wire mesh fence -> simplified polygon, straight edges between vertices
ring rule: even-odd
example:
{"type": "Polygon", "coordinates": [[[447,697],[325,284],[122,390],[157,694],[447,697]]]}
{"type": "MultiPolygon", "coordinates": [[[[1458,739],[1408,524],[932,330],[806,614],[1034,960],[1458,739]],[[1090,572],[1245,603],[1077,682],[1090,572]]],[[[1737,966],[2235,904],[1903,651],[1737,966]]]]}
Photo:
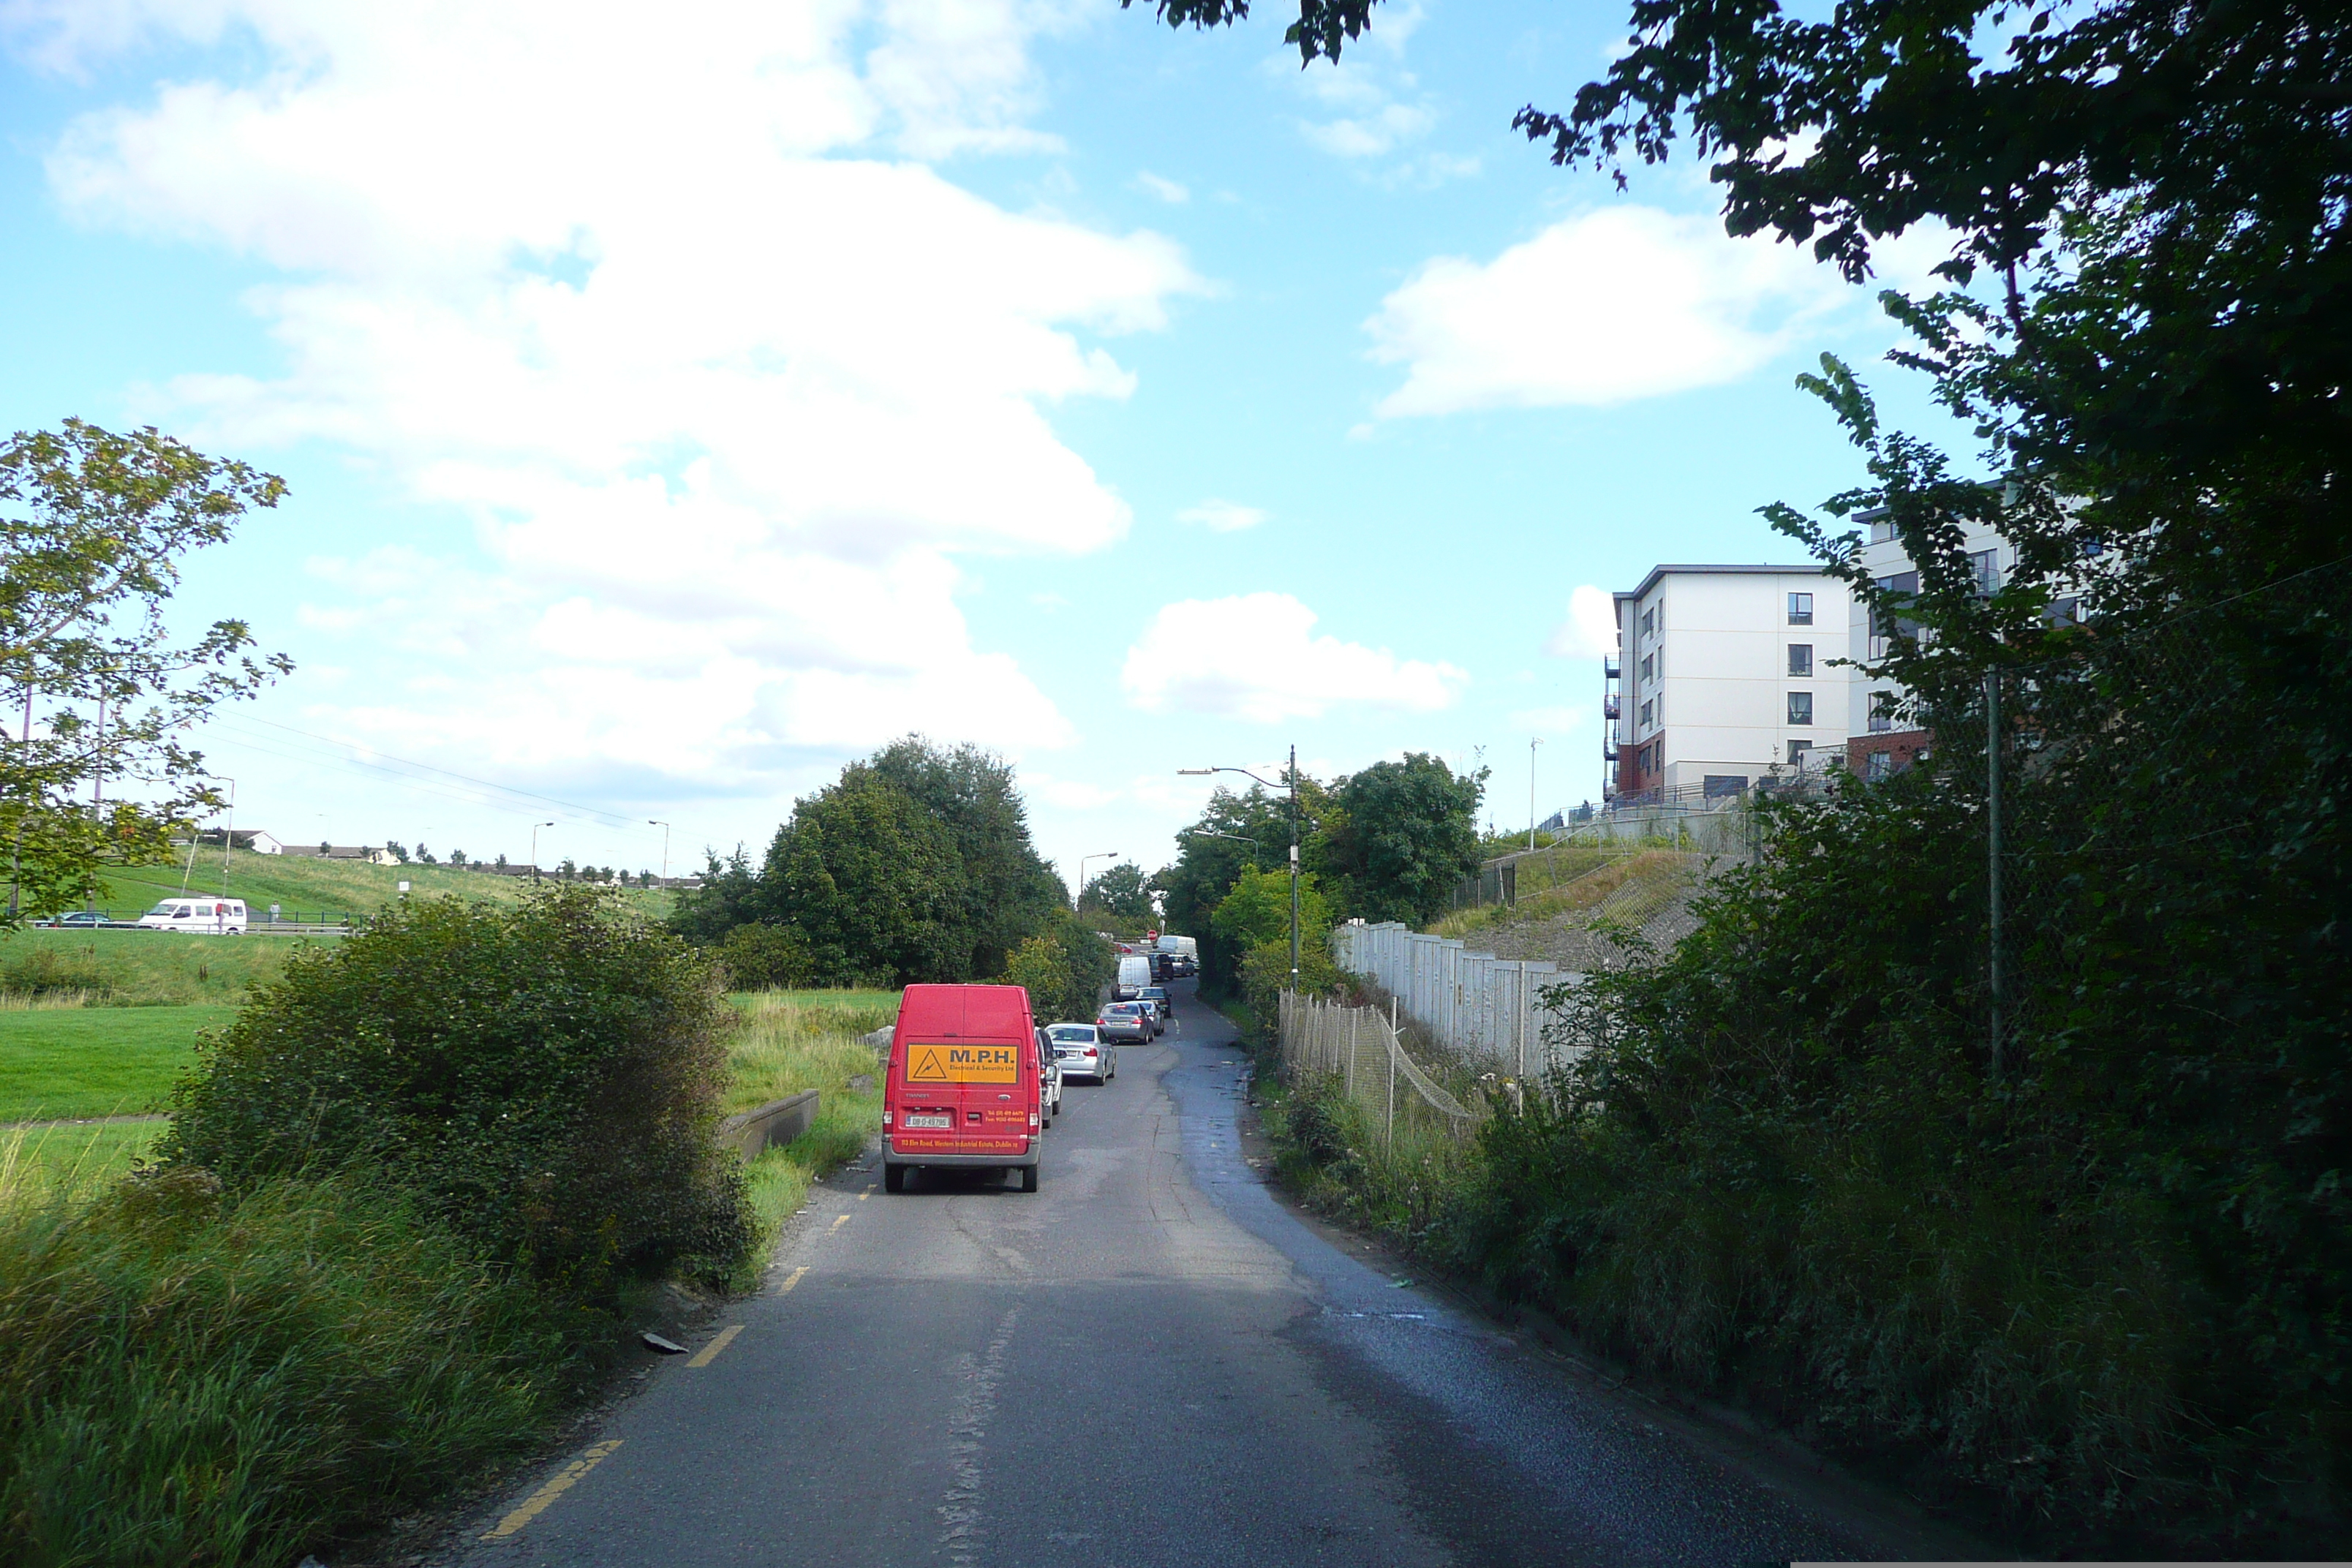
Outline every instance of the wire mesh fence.
{"type": "Polygon", "coordinates": [[[1405,1047],[1396,1009],[1355,1005],[1286,992],[1280,1000],[1279,1032],[1282,1066],[1286,1077],[1321,1076],[1336,1086],[1385,1147],[1393,1148],[1400,1138],[1417,1142],[1433,1135],[1455,1142],[1468,1141],[1484,1117],[1486,1093],[1509,1088],[1492,1073],[1474,1085],[1464,1063],[1447,1062],[1425,1068],[1405,1047]],[[1444,1076],[1457,1080],[1452,1089],[1439,1080],[1444,1076]]]}

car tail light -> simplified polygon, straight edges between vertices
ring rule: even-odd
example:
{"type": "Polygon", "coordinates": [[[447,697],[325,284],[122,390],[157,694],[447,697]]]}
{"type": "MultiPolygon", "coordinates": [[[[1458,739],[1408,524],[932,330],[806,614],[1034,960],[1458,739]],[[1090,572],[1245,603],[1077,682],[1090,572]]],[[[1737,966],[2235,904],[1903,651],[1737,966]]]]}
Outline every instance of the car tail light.
{"type": "Polygon", "coordinates": [[[1085,1050],[1085,1055],[1089,1058],[1093,1058],[1097,1056],[1097,1051],[1095,1047],[1089,1047],[1085,1050]]]}

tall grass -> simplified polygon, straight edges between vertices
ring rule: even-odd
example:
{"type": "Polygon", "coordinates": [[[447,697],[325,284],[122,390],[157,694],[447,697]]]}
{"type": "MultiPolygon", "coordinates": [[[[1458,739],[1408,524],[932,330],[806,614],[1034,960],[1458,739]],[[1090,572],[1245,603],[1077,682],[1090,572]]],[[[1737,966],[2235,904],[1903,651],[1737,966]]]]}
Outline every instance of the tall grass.
{"type": "Polygon", "coordinates": [[[0,1144],[0,1561],[37,1568],[73,1565],[284,1564],[389,1520],[495,1462],[528,1451],[593,1363],[593,1347],[611,1334],[602,1316],[567,1308],[481,1261],[457,1237],[373,1183],[272,1182],[227,1196],[203,1172],[184,1169],[100,1188],[27,1162],[20,1135],[0,1144]]]}
{"type": "Polygon", "coordinates": [[[745,1167],[749,1194],[757,1221],[769,1233],[803,1205],[813,1179],[856,1158],[879,1127],[881,1055],[858,1037],[890,1025],[895,1020],[898,994],[885,991],[774,991],[738,994],[735,1000],[744,1017],[728,1050],[730,1084],[724,1108],[732,1113],[808,1089],[820,1091],[816,1126],[788,1147],[767,1151],[745,1167]]]}

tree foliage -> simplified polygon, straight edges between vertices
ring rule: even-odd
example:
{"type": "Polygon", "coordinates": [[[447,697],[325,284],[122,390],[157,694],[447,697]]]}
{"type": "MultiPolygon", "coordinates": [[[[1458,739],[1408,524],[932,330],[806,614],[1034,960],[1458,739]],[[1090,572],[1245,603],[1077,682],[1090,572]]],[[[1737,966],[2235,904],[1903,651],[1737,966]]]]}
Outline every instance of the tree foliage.
{"type": "Polygon", "coordinates": [[[710,853],[701,888],[680,896],[670,928],[698,944],[732,944],[743,972],[824,984],[962,981],[997,974],[1024,940],[1049,929],[1066,911],[1059,879],[1034,848],[1010,764],[970,746],[944,749],[911,736],[845,768],[836,782],[799,801],[756,868],[740,845],[724,860],[710,853]],[[747,925],[769,928],[783,937],[733,936],[747,925]]]}
{"type": "Polygon", "coordinates": [[[247,696],[293,666],[282,656],[257,657],[245,622],[220,620],[186,643],[174,638],[164,616],[185,555],[226,540],[247,510],[278,503],[284,481],[234,460],[211,458],[149,428],[121,436],[70,419],[57,432],[19,433],[0,447],[0,667],[9,689],[5,747],[0,747],[0,832],[9,844],[13,889],[5,921],[50,912],[92,894],[104,867],[167,859],[170,835],[221,803],[181,735],[218,704],[247,696]]]}
{"type": "Polygon", "coordinates": [[[1350,918],[1423,925],[1441,912],[1453,886],[1476,870],[1480,859],[1476,819],[1486,773],[1456,775],[1440,758],[1409,752],[1402,761],[1375,763],[1339,781],[1332,792],[1338,809],[1321,826],[1319,864],[1340,888],[1339,902],[1350,918]]]}
{"type": "Polygon", "coordinates": [[[1157,919],[1150,882],[1142,869],[1130,862],[1121,862],[1104,870],[1087,882],[1078,900],[1080,910],[1098,910],[1123,929],[1140,931],[1157,919]]]}

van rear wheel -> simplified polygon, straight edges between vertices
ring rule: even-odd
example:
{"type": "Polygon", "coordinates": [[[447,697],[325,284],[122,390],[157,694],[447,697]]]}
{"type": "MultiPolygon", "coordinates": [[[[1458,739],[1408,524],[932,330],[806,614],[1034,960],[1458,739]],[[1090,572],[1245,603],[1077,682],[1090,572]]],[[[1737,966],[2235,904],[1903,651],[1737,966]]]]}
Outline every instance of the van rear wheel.
{"type": "Polygon", "coordinates": [[[904,1193],[908,1167],[896,1164],[887,1164],[885,1170],[885,1189],[887,1193],[895,1194],[904,1193]]]}

